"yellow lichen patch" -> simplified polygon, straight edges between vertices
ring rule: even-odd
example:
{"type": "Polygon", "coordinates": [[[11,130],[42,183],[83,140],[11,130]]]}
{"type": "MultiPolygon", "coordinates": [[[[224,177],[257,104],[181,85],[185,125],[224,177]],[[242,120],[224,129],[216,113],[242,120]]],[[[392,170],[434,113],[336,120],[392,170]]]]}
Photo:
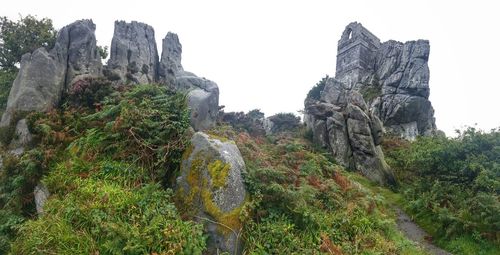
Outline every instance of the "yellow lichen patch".
{"type": "Polygon", "coordinates": [[[187,147],[184,152],[182,156],[182,161],[186,161],[190,156],[192,153],[194,149],[195,148],[191,145],[187,147]]]}
{"type": "Polygon", "coordinates": [[[212,132],[208,132],[208,136],[212,139],[218,140],[224,143],[231,141],[228,138],[218,135],[219,134],[215,134],[212,132]]]}
{"type": "Polygon", "coordinates": [[[212,197],[210,190],[204,188],[201,193],[202,198],[205,209],[206,212],[215,219],[216,222],[220,224],[218,228],[219,232],[225,235],[232,234],[230,233],[236,232],[236,233],[240,231],[242,224],[240,219],[240,215],[244,207],[245,202],[240,206],[228,212],[222,212],[218,206],[213,202],[212,197]]]}
{"type": "Polygon", "coordinates": [[[215,188],[222,188],[226,185],[227,181],[227,179],[231,165],[227,163],[225,163],[220,160],[216,160],[208,164],[208,171],[210,175],[210,177],[212,181],[212,186],[215,188]]]}

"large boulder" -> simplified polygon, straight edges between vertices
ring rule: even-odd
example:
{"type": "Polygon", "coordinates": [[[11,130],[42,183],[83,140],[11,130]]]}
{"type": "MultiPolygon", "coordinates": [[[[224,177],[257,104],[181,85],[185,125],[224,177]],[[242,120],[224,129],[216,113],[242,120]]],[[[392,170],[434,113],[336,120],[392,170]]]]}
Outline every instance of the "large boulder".
{"type": "Polygon", "coordinates": [[[245,171],[245,165],[239,150],[233,141],[221,141],[201,132],[197,132],[191,139],[191,148],[186,151],[183,157],[180,176],[177,180],[177,193],[183,208],[197,221],[203,222],[208,236],[208,254],[219,254],[225,252],[232,254],[240,254],[242,249],[239,237],[241,226],[239,216],[246,199],[246,193],[242,176],[245,171]]]}
{"type": "Polygon", "coordinates": [[[123,21],[116,21],[115,25],[113,38],[111,43],[110,56],[108,63],[107,75],[110,79],[137,84],[153,83],[157,80],[158,64],[158,53],[155,38],[154,29],[150,26],[146,24],[134,21],[130,23],[123,21]]]}
{"type": "Polygon", "coordinates": [[[159,75],[159,80],[179,91],[187,94],[188,100],[188,105],[191,111],[191,126],[197,131],[207,130],[214,127],[217,120],[219,109],[219,89],[216,83],[207,79],[199,77],[192,73],[184,70],[181,64],[182,45],[181,45],[177,35],[169,32],[163,40],[162,53],[162,57],[160,62],[159,75]]]}
{"type": "MultiPolygon", "coordinates": [[[[39,48],[32,53],[28,53],[22,56],[20,69],[10,91],[6,109],[1,121],[0,126],[4,127],[10,125],[13,116],[17,113],[33,111],[45,111],[54,107],[59,103],[64,87],[66,68],[66,59],[64,56],[58,57],[52,53],[47,52],[46,48],[39,48]]],[[[12,123],[14,126],[16,123],[12,123]]]]}

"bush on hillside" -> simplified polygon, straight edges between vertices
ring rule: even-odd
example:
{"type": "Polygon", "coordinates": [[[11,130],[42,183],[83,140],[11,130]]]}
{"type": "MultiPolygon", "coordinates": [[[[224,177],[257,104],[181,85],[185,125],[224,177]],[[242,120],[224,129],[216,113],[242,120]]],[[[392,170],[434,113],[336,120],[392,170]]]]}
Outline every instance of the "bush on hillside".
{"type": "Polygon", "coordinates": [[[459,236],[467,233],[483,238],[487,238],[499,242],[498,230],[500,229],[500,130],[494,130],[490,133],[486,133],[471,128],[459,133],[458,138],[434,137],[421,137],[411,144],[388,152],[387,156],[400,173],[407,177],[401,181],[406,181],[409,186],[405,193],[410,211],[423,217],[431,217],[441,231],[440,235],[448,237],[459,236]]]}

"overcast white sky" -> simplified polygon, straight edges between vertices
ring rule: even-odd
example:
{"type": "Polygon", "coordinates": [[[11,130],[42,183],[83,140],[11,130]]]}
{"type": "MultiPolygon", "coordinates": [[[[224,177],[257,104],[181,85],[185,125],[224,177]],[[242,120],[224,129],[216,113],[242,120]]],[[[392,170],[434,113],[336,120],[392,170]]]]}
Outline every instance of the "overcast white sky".
{"type": "Polygon", "coordinates": [[[226,0],[172,1],[122,0],[118,1],[92,0],[81,1],[18,0],[2,3],[0,10],[0,15],[16,20],[21,15],[35,14],[39,18],[47,17],[52,19],[57,29],[78,19],[91,18],[97,26],[97,40],[100,45],[110,45],[115,20],[140,21],[155,27],[157,45],[161,51],[161,39],[170,31],[177,33],[183,46],[183,66],[187,70],[217,82],[220,89],[220,104],[226,106],[226,111],[247,111],[259,107],[267,116],[280,112],[296,112],[303,108],[303,101],[310,88],[325,75],[334,76],[337,42],[346,25],[354,20],[360,22],[383,41],[391,39],[402,41],[421,39],[430,39],[431,49],[429,64],[431,72],[430,89],[438,128],[452,136],[455,129],[477,123],[478,127],[487,130],[500,126],[500,63],[500,4],[495,0],[456,1],[416,0],[412,1],[392,0],[381,1],[365,0],[322,1],[318,0],[296,1],[259,0],[245,1],[226,0]]]}

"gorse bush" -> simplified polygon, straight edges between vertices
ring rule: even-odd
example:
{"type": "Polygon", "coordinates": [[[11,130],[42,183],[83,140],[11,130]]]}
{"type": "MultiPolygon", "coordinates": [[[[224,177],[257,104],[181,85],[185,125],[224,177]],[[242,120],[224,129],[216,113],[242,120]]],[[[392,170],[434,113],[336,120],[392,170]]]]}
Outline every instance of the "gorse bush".
{"type": "Polygon", "coordinates": [[[404,193],[408,201],[407,208],[416,215],[427,218],[432,218],[439,235],[450,238],[468,234],[475,236],[477,240],[488,239],[498,243],[500,240],[498,235],[500,227],[500,133],[497,129],[487,134],[471,128],[459,133],[458,138],[434,137],[422,137],[408,145],[388,152],[388,156],[400,173],[406,176],[405,181],[409,184],[404,193]]]}

